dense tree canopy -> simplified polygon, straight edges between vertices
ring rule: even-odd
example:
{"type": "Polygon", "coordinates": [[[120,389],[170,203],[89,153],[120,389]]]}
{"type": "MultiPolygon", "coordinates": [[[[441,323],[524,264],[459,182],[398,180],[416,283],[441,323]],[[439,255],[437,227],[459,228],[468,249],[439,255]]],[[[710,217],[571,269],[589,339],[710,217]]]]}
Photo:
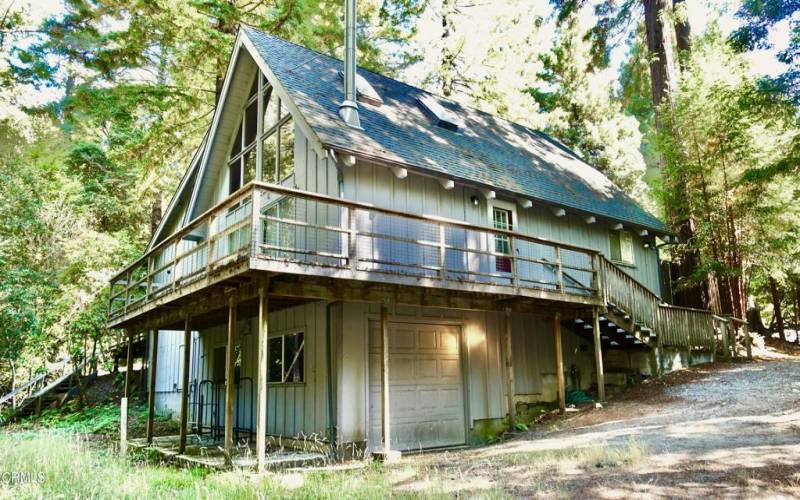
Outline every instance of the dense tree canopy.
{"type": "MultiPolygon", "coordinates": [[[[800,316],[800,136],[798,132],[800,25],[797,0],[743,0],[736,11],[737,30],[725,35],[713,21],[693,26],[684,0],[585,1],[581,0],[467,2],[459,0],[359,0],[359,65],[420,84],[431,90],[554,135],[671,223],[682,236],[680,245],[663,249],[663,258],[686,263],[674,291],[700,285],[708,303],[718,312],[743,315],[749,301],[776,311],[780,305],[800,316]],[[745,57],[751,50],[773,49],[784,68],[775,75],[754,75],[745,57]],[[787,47],[769,46],[774,27],[789,25],[790,40],[787,47]]],[[[343,3],[338,0],[62,0],[56,13],[35,20],[24,3],[0,2],[0,335],[0,393],[22,362],[33,369],[62,354],[87,357],[86,344],[105,341],[104,314],[107,281],[114,271],[140,254],[161,211],[208,127],[238,26],[248,24],[333,55],[341,55],[343,3]]]]}

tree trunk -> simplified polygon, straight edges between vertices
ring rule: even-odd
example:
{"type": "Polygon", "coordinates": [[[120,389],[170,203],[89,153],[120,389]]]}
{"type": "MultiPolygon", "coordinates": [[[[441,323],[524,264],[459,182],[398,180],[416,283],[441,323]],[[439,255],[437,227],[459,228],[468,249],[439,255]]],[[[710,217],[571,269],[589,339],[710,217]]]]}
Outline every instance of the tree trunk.
{"type": "Polygon", "coordinates": [[[764,326],[760,311],[757,307],[753,307],[747,311],[746,318],[748,323],[748,327],[749,331],[755,332],[760,335],[765,337],[769,335],[768,329],[764,326]]]}
{"type": "MultiPolygon", "coordinates": [[[[689,50],[691,45],[691,31],[688,17],[681,17],[675,24],[675,28],[676,44],[678,52],[678,58],[681,69],[685,69],[684,60],[685,62],[685,52],[689,50]]],[[[673,10],[677,10],[682,4],[685,4],[685,0],[673,0],[673,10]]]]}
{"type": "Polygon", "coordinates": [[[92,352],[90,360],[90,374],[96,374],[98,365],[97,360],[97,347],[98,341],[96,335],[93,341],[92,352]]]}
{"type": "Polygon", "coordinates": [[[73,357],[72,363],[73,365],[73,379],[78,389],[78,399],[77,397],[78,405],[78,410],[82,410],[85,406],[85,399],[84,394],[85,392],[84,379],[77,368],[77,365],[73,357]]]}
{"type": "MultiPolygon", "coordinates": [[[[661,128],[658,106],[672,102],[671,93],[677,82],[671,33],[675,31],[679,47],[689,49],[689,27],[687,22],[675,27],[665,25],[669,18],[667,12],[671,7],[670,0],[643,0],[647,47],[650,54],[650,62],[649,66],[652,98],[656,113],[655,123],[657,130],[661,128]]],[[[666,207],[673,228],[677,234],[683,249],[677,255],[679,279],[686,282],[700,265],[700,256],[694,245],[696,229],[691,207],[687,207],[683,213],[673,207],[666,207]]],[[[708,308],[708,282],[696,286],[682,287],[682,291],[678,294],[676,303],[683,306],[701,308],[708,308]]],[[[682,186],[671,187],[678,193],[682,186]]]]}
{"type": "Polygon", "coordinates": [[[455,31],[454,22],[454,18],[458,12],[457,0],[443,0],[442,5],[442,34],[441,36],[442,46],[440,66],[439,70],[443,95],[448,98],[454,93],[455,85],[456,59],[459,52],[449,45],[452,41],[451,38],[455,31]]]}
{"type": "Polygon", "coordinates": [[[796,343],[800,344],[800,280],[794,285],[795,305],[795,322],[794,326],[795,336],[796,343]]]}
{"type": "Polygon", "coordinates": [[[774,318],[779,335],[782,341],[786,340],[784,327],[784,323],[781,308],[781,295],[776,281],[773,277],[769,277],[769,285],[773,303],[774,314],[774,318]]]}
{"type": "Polygon", "coordinates": [[[669,7],[669,0],[643,0],[647,45],[651,56],[650,69],[652,97],[655,106],[658,106],[667,99],[675,83],[674,57],[672,47],[672,42],[669,36],[669,30],[665,28],[664,23],[667,19],[666,12],[669,7]]]}

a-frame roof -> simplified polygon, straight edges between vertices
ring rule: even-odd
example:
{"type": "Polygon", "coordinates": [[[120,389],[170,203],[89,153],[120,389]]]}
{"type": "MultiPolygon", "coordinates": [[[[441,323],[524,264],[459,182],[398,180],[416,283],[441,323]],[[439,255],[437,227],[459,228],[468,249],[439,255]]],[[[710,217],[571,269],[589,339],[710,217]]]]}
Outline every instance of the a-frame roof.
{"type": "Polygon", "coordinates": [[[509,196],[564,208],[664,234],[669,232],[664,223],[641,207],[600,172],[585,162],[561,143],[545,134],[378,74],[359,68],[358,72],[377,92],[384,102],[380,106],[361,102],[359,106],[362,129],[347,127],[337,113],[342,98],[341,61],[323,54],[251,28],[240,29],[231,59],[221,99],[208,135],[165,218],[176,216],[171,213],[191,195],[186,218],[191,219],[206,209],[211,188],[208,176],[209,165],[218,163],[208,156],[217,136],[217,125],[224,114],[228,87],[249,86],[250,82],[235,82],[241,53],[245,52],[269,79],[319,153],[329,149],[404,167],[412,170],[498,191],[509,196]],[[456,132],[436,125],[418,103],[419,98],[432,99],[460,119],[463,126],[456,132]]]}
{"type": "Polygon", "coordinates": [[[243,28],[243,32],[280,82],[325,147],[404,166],[451,178],[481,185],[520,197],[563,207],[664,233],[668,231],[662,221],[646,211],[616,186],[603,174],[582,160],[564,145],[543,133],[460,104],[390,78],[359,68],[358,73],[371,84],[383,100],[383,105],[359,104],[362,130],[346,127],[337,114],[342,95],[339,73],[343,64],[339,60],[254,29],[243,28]],[[456,132],[435,125],[418,104],[418,97],[432,98],[463,121],[464,127],[456,132]]]}

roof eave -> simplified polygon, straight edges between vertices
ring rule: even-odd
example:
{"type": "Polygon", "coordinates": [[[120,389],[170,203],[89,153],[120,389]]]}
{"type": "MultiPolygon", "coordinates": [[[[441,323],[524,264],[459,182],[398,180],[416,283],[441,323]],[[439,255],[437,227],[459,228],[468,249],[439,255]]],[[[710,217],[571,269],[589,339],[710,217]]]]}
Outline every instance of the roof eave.
{"type": "Polygon", "coordinates": [[[346,154],[374,163],[390,167],[396,166],[407,169],[418,174],[434,177],[446,177],[457,181],[461,184],[478,189],[484,188],[494,190],[513,198],[524,198],[541,205],[557,208],[561,208],[580,215],[600,217],[604,220],[616,223],[621,223],[633,229],[654,231],[659,235],[676,236],[664,223],[663,227],[659,227],[632,222],[629,220],[616,218],[594,212],[591,212],[571,206],[557,203],[547,200],[530,196],[530,194],[499,189],[495,186],[448,174],[399,160],[371,154],[339,144],[323,142],[323,148],[346,154]]]}

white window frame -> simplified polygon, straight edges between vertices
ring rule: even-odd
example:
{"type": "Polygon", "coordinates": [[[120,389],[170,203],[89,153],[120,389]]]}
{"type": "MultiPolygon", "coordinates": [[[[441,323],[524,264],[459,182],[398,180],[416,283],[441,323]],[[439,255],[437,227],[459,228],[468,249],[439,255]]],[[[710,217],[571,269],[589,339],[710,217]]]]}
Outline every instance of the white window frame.
{"type": "Polygon", "coordinates": [[[487,204],[488,210],[487,216],[488,215],[489,226],[494,230],[494,217],[493,219],[494,208],[498,208],[512,212],[512,225],[511,232],[517,232],[516,230],[519,226],[519,219],[518,217],[515,203],[513,203],[495,199],[490,199],[487,204]]]}
{"type": "MultiPolygon", "coordinates": [[[[269,355],[269,342],[274,339],[282,338],[282,381],[269,381],[269,373],[267,373],[267,384],[271,386],[298,385],[302,385],[306,383],[307,367],[307,363],[305,350],[308,333],[308,328],[297,328],[273,333],[268,335],[267,344],[267,358],[269,355]],[[286,361],[285,342],[284,338],[288,336],[294,335],[303,333],[303,340],[300,346],[300,352],[303,352],[304,360],[302,370],[302,379],[300,382],[288,381],[286,379],[288,371],[286,361]]],[[[288,364],[292,365],[291,359],[288,364]]],[[[269,357],[268,362],[269,365],[269,357]]]]}
{"type": "MultiPolygon", "coordinates": [[[[496,199],[489,199],[487,202],[488,213],[487,211],[488,220],[488,224],[491,229],[498,229],[494,227],[494,209],[497,208],[511,212],[511,232],[517,232],[516,230],[519,226],[519,220],[515,203],[508,202],[496,199]]],[[[495,252],[497,247],[496,240],[497,236],[493,236],[490,243],[489,250],[495,252]]],[[[509,258],[514,255],[515,249],[509,240],[509,258]]],[[[502,257],[495,257],[499,260],[502,257]]],[[[514,271],[512,267],[512,272],[514,271]]]]}
{"type": "MultiPolygon", "coordinates": [[[[617,230],[612,233],[616,233],[619,244],[619,259],[611,259],[614,261],[621,264],[631,266],[635,266],[635,243],[633,233],[627,230],[617,230]]],[[[609,239],[609,245],[611,245],[611,241],[609,239]]]]}

